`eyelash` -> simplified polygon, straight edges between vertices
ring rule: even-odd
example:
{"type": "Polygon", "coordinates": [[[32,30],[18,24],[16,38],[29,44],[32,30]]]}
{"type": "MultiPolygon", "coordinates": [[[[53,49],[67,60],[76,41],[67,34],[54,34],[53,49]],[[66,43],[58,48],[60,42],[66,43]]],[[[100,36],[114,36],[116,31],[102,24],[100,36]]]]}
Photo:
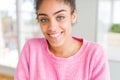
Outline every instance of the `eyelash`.
{"type": "Polygon", "coordinates": [[[50,21],[46,18],[42,18],[44,19],[40,19],[40,22],[44,23],[48,23],[46,22],[50,21]]]}
{"type": "Polygon", "coordinates": [[[65,17],[63,16],[58,16],[57,19],[59,21],[65,19],[65,17]]]}
{"type": "MultiPolygon", "coordinates": [[[[41,21],[39,22],[45,23],[49,22],[49,19],[45,18],[43,18],[39,20],[41,21]]],[[[64,19],[66,18],[63,16],[58,16],[56,19],[59,21],[63,20],[64,19]]]]}

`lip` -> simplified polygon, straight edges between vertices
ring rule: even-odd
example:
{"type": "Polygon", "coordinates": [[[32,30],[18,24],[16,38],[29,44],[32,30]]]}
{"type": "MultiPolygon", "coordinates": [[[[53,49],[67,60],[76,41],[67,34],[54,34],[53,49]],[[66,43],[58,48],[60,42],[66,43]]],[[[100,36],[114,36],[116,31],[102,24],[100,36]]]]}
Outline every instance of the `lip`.
{"type": "Polygon", "coordinates": [[[59,33],[49,34],[48,34],[50,38],[55,39],[59,38],[63,33],[64,32],[57,32],[59,33]]]}

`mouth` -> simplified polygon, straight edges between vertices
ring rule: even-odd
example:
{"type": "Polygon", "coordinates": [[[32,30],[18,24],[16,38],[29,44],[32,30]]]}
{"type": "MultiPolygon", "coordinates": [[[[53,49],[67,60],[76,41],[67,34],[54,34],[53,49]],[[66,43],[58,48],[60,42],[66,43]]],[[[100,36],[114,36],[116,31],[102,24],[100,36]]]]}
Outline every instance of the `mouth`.
{"type": "Polygon", "coordinates": [[[63,33],[64,32],[61,32],[53,34],[48,34],[50,38],[55,39],[59,38],[63,33]]]}

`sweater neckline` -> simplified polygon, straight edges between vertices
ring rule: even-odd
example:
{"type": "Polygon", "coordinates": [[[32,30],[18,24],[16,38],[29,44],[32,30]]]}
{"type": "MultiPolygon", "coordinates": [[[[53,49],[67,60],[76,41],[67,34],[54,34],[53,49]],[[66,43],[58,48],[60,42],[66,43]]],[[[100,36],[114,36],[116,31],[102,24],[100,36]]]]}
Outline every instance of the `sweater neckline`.
{"type": "Polygon", "coordinates": [[[46,54],[51,60],[57,63],[62,63],[71,62],[75,62],[79,60],[80,60],[80,59],[83,54],[83,50],[85,49],[86,45],[86,40],[82,38],[73,37],[73,38],[82,42],[81,48],[72,56],[66,58],[58,57],[57,57],[49,50],[47,41],[48,40],[44,39],[45,43],[45,51],[47,51],[46,54]]]}

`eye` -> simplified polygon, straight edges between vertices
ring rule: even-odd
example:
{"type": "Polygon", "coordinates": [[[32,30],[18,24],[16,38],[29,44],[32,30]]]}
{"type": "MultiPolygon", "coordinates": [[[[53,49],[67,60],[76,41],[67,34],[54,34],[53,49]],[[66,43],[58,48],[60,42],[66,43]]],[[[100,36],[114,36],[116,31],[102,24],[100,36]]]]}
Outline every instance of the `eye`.
{"type": "Polygon", "coordinates": [[[44,19],[40,19],[40,22],[44,23],[48,23],[46,22],[50,21],[46,18],[42,18],[44,19]]]}
{"type": "Polygon", "coordinates": [[[58,22],[60,20],[62,20],[66,17],[62,16],[58,16],[57,18],[58,22]]]}

